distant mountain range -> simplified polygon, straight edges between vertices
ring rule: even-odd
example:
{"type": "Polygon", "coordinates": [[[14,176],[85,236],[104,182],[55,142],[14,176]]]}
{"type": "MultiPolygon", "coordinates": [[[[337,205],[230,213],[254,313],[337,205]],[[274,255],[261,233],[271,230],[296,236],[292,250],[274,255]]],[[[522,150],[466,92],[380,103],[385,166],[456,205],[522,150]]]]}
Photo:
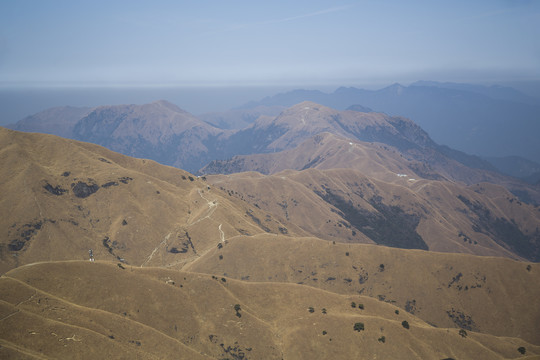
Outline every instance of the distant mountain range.
{"type": "MultiPolygon", "coordinates": [[[[526,95],[510,87],[420,81],[407,86],[397,84],[378,90],[368,90],[341,87],[332,93],[326,93],[316,90],[295,90],[248,103],[240,107],[227,111],[198,115],[197,120],[203,120],[194,126],[195,117],[171,104],[158,108],[158,104],[166,102],[155,102],[152,106],[124,108],[126,119],[118,118],[113,122],[103,126],[108,129],[118,125],[118,130],[108,140],[97,134],[91,135],[90,123],[98,124],[100,115],[105,117],[124,110],[117,109],[107,116],[104,108],[83,108],[65,107],[49,109],[26,118],[7,127],[17,130],[49,133],[75,139],[95,142],[130,155],[147,157],[194,172],[211,160],[227,158],[236,155],[253,153],[259,145],[247,144],[240,136],[231,136],[240,131],[245,136],[255,124],[271,121],[287,109],[304,101],[309,101],[338,110],[353,110],[359,112],[382,112],[392,116],[406,116],[427,132],[434,142],[441,145],[438,150],[452,157],[459,156],[462,162],[474,167],[495,168],[502,173],[523,179],[534,184],[540,181],[540,144],[535,137],[540,131],[540,100],[526,95]],[[154,133],[162,133],[162,145],[158,147],[146,132],[131,138],[135,133],[121,134],[135,117],[140,121],[152,120],[153,114],[160,114],[160,123],[169,122],[170,131],[164,128],[154,129],[154,133]],[[193,130],[179,129],[176,123],[186,116],[190,117],[193,130]],[[191,154],[173,144],[179,141],[190,142],[192,138],[191,154]],[[474,154],[480,156],[471,163],[472,157],[465,158],[464,154],[474,154]],[[75,125],[88,114],[91,118],[85,120],[75,130],[75,125]],[[461,154],[453,153],[451,149],[459,150],[461,154]]],[[[136,131],[149,131],[147,125],[136,131]]]]}
{"type": "MultiPolygon", "coordinates": [[[[54,108],[22,120],[10,128],[28,131],[41,131],[45,129],[65,137],[95,143],[130,156],[152,159],[166,165],[171,165],[195,173],[208,164],[203,172],[215,173],[234,168],[223,163],[234,156],[270,153],[293,149],[313,136],[326,132],[350,139],[385,144],[393,147],[409,160],[415,162],[416,173],[420,176],[446,178],[471,184],[481,181],[489,181],[505,186],[526,201],[540,203],[539,191],[496,173],[498,169],[486,160],[438,144],[417,124],[406,118],[381,113],[350,110],[341,111],[309,101],[299,103],[281,111],[278,116],[260,115],[251,125],[239,130],[226,130],[215,127],[165,101],[158,101],[150,104],[103,106],[91,109],[63,108],[54,108]]],[[[522,161],[521,174],[534,180],[534,175],[538,168],[534,162],[522,161]]],[[[513,161],[511,166],[517,167],[518,162],[513,161]]],[[[247,167],[236,171],[252,170],[247,167]]],[[[365,111],[370,109],[355,107],[365,111]]]]}
{"type": "Polygon", "coordinates": [[[470,154],[493,157],[518,156],[540,163],[540,145],[536,134],[540,134],[540,100],[525,95],[511,88],[494,86],[490,87],[464,84],[429,82],[418,82],[408,86],[396,84],[376,91],[342,87],[330,94],[315,90],[296,90],[276,95],[245,104],[242,108],[249,109],[261,106],[271,107],[288,106],[307,100],[343,111],[353,105],[359,105],[394,116],[404,116],[410,118],[427,132],[436,142],[470,154]]]}

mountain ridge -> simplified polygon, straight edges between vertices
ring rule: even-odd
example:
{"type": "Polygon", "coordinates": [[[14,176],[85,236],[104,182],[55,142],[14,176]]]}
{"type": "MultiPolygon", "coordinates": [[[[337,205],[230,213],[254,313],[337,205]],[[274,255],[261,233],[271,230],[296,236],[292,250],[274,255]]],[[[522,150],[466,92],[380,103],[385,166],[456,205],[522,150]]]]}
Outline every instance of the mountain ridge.
{"type": "Polygon", "coordinates": [[[444,86],[444,84],[422,83],[408,86],[396,84],[377,90],[367,90],[350,87],[340,87],[332,93],[327,93],[297,90],[265,98],[260,101],[246,104],[246,108],[262,105],[281,105],[290,106],[299,98],[313,101],[342,111],[352,105],[359,105],[392,115],[400,115],[412,119],[433,137],[437,143],[446,145],[464,152],[481,156],[520,156],[538,162],[540,151],[536,141],[529,135],[540,131],[537,120],[540,113],[540,107],[538,99],[516,102],[515,97],[507,96],[496,98],[489,95],[489,91],[481,91],[482,87],[466,86],[444,86]],[[499,144],[505,144],[506,153],[502,153],[499,144]],[[471,87],[478,90],[470,91],[471,87]]]}
{"type": "MultiPolygon", "coordinates": [[[[311,102],[302,102],[282,111],[277,117],[259,116],[255,122],[243,130],[225,130],[216,128],[192,115],[165,101],[158,101],[150,104],[105,106],[83,111],[86,115],[75,123],[71,120],[73,131],[72,138],[96,143],[131,156],[150,158],[164,164],[183,168],[194,173],[213,160],[222,161],[239,154],[262,153],[271,153],[295,147],[311,136],[324,131],[359,140],[384,143],[395,147],[405,156],[418,162],[417,170],[428,176],[435,172],[426,168],[437,168],[440,175],[469,183],[473,181],[493,181],[498,178],[491,173],[498,170],[488,162],[480,158],[435,143],[422,128],[409,119],[375,112],[341,111],[311,102]],[[461,174],[474,174],[475,170],[465,170],[464,166],[453,177],[456,167],[454,160],[468,167],[487,170],[484,176],[479,173],[472,177],[468,175],[460,178],[461,174]]],[[[513,184],[509,188],[524,201],[540,203],[533,189],[499,177],[496,182],[502,184],[513,184]]],[[[406,88],[395,84],[393,92],[406,88]]],[[[63,131],[69,131],[67,126],[63,131]]]]}

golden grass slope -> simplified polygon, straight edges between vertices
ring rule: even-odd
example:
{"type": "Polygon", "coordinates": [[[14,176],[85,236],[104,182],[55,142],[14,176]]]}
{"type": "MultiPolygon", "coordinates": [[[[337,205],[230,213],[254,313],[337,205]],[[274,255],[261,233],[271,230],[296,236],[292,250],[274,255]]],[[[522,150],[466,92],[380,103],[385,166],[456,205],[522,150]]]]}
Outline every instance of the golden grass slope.
{"type": "Polygon", "coordinates": [[[419,223],[414,230],[420,235],[431,251],[468,253],[477,255],[502,256],[517,259],[536,255],[527,249],[538,249],[538,227],[540,223],[540,209],[521,202],[503,187],[487,183],[482,183],[469,186],[454,182],[413,178],[392,173],[392,181],[383,181],[353,169],[308,169],[299,172],[290,170],[266,176],[251,172],[208,176],[208,181],[217,187],[225,190],[272,214],[275,218],[292,222],[316,237],[334,241],[356,243],[372,243],[381,239],[369,238],[367,225],[360,222],[381,213],[374,207],[378,203],[402,209],[394,212],[390,221],[398,221],[398,214],[416,219],[419,223]],[[492,229],[497,224],[505,224],[514,230],[530,237],[531,244],[511,245],[514,234],[492,229]],[[360,221],[357,214],[363,214],[360,221]]]}
{"type": "Polygon", "coordinates": [[[87,259],[91,248],[96,259],[121,260],[131,265],[180,267],[232,236],[270,231],[278,233],[280,228],[287,228],[291,235],[305,233],[291,224],[284,224],[244,202],[212,188],[207,182],[184,171],[161,165],[149,160],[131,158],[113,152],[99,146],[65,139],[50,135],[23,133],[0,128],[0,257],[0,274],[19,265],[41,261],[87,259]]]}
{"type": "Polygon", "coordinates": [[[394,305],[356,294],[338,294],[302,285],[279,283],[251,283],[208,275],[154,268],[121,267],[107,262],[70,261],[26,265],[10,271],[0,278],[0,346],[0,355],[15,358],[78,358],[82,359],[105,358],[155,359],[162,358],[203,359],[326,359],[330,358],[441,359],[447,358],[504,359],[523,358],[516,349],[524,347],[529,358],[538,358],[540,347],[515,338],[491,336],[470,331],[461,335],[458,329],[435,328],[411,314],[399,310],[394,305]],[[364,330],[354,331],[355,323],[363,323],[364,330]],[[363,309],[351,306],[352,302],[362,305],[363,309]],[[408,330],[401,324],[404,320],[409,324],[408,330]]]}
{"type": "Polygon", "coordinates": [[[457,327],[498,336],[518,337],[540,346],[540,265],[492,257],[480,257],[462,254],[448,254],[361,244],[335,244],[314,238],[287,238],[270,234],[251,237],[239,237],[232,239],[221,249],[214,249],[185,268],[190,271],[203,272],[256,282],[282,282],[302,284],[339,294],[368,296],[401,308],[400,314],[406,311],[439,328],[457,327]]]}

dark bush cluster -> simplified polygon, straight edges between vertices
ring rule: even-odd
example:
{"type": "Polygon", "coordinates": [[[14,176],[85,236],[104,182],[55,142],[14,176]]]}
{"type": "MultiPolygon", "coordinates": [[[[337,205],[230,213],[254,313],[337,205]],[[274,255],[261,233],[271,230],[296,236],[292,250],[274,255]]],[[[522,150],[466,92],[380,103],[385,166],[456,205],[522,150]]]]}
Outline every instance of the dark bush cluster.
{"type": "Polygon", "coordinates": [[[410,328],[409,324],[405,319],[403,322],[402,320],[402,325],[405,329],[409,329],[410,328]]]}

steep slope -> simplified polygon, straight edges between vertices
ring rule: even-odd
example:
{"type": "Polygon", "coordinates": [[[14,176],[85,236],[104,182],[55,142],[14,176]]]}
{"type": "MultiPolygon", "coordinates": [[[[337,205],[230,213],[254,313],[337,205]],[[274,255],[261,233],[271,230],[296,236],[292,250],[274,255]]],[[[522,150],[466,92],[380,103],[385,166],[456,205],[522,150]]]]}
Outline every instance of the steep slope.
{"type": "Polygon", "coordinates": [[[266,231],[279,233],[281,227],[294,236],[297,229],[293,224],[276,222],[272,217],[242,201],[212,188],[201,178],[197,178],[182,170],[157,164],[152,161],[129,158],[96,145],[65,139],[50,135],[22,133],[0,128],[0,191],[3,195],[0,199],[0,273],[13,267],[38,261],[70,259],[88,259],[88,252],[91,248],[96,259],[120,260],[133,265],[181,266],[228,238],[240,234],[254,234],[266,231]]]}
{"type": "Polygon", "coordinates": [[[268,176],[252,173],[240,173],[229,175],[215,175],[206,177],[210,183],[242,199],[284,221],[290,221],[317,237],[338,242],[359,243],[375,243],[392,247],[426,249],[434,251],[453,252],[526,259],[540,261],[540,212],[538,208],[521,202],[502,187],[485,183],[476,184],[468,187],[452,182],[413,178],[410,173],[391,173],[392,178],[381,180],[351,169],[333,169],[321,170],[309,169],[298,172],[289,170],[268,176]]]}
{"type": "Polygon", "coordinates": [[[74,137],[79,140],[95,143],[126,155],[137,157],[150,158],[161,163],[193,171],[197,169],[200,163],[213,159],[215,150],[215,138],[223,132],[200,120],[172,104],[165,101],[160,101],[149,104],[143,105],[125,105],[100,107],[95,109],[77,123],[74,129],[74,137]]]}
{"type": "Polygon", "coordinates": [[[159,269],[119,268],[115,264],[80,262],[37,263],[15,269],[0,278],[2,323],[0,338],[2,356],[32,358],[126,358],[253,359],[378,358],[404,359],[419,358],[465,358],[506,359],[519,357],[518,348],[537,359],[540,347],[517,338],[493,336],[466,330],[435,328],[409,313],[401,312],[394,305],[356,294],[337,294],[301,285],[278,283],[248,283],[215,276],[159,269]]]}
{"type": "Polygon", "coordinates": [[[289,238],[261,235],[252,238],[242,237],[236,238],[220,249],[214,249],[188,266],[188,270],[226,276],[256,282],[283,282],[296,283],[340,294],[367,296],[400,307],[399,314],[407,312],[420,318],[437,328],[454,327],[500,336],[520,337],[534,344],[540,344],[540,290],[539,264],[529,264],[507,259],[456,254],[446,254],[359,244],[334,244],[312,238],[289,238]],[[223,261],[214,261],[219,256],[223,256],[223,261]]]}

